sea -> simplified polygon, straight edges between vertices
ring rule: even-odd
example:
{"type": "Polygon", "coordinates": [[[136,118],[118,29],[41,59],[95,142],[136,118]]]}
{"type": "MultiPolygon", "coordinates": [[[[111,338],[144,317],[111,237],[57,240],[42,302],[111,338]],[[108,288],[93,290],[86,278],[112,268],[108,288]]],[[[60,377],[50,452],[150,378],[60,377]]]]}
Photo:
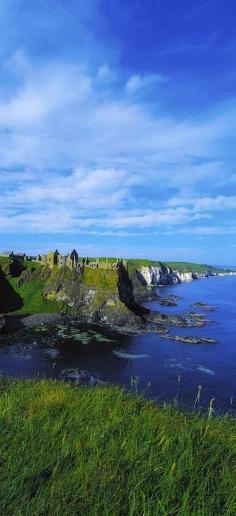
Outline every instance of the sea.
{"type": "Polygon", "coordinates": [[[177,306],[160,306],[156,299],[142,303],[147,307],[160,312],[181,315],[194,311],[206,315],[208,322],[205,327],[180,328],[170,327],[170,335],[203,336],[215,339],[216,344],[185,344],[178,341],[167,340],[157,333],[147,333],[143,335],[128,335],[90,325],[83,325],[68,327],[59,324],[51,337],[41,327],[37,328],[24,338],[17,336],[9,342],[4,338],[0,337],[0,374],[4,377],[31,378],[53,378],[72,382],[78,385],[86,383],[90,385],[107,384],[121,385],[128,390],[133,390],[161,404],[177,403],[187,409],[196,408],[205,411],[211,405],[216,412],[236,412],[236,276],[205,278],[177,285],[156,287],[153,292],[163,297],[170,296],[178,296],[177,306]],[[191,306],[199,302],[215,306],[215,311],[207,311],[191,306]]]}

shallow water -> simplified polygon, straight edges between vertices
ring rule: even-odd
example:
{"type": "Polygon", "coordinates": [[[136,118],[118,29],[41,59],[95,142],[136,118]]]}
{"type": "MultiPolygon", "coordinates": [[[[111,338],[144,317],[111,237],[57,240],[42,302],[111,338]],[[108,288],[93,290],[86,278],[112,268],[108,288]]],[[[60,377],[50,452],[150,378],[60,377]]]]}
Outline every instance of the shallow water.
{"type": "Polygon", "coordinates": [[[159,334],[147,334],[140,336],[121,335],[111,331],[85,325],[75,328],[56,327],[50,339],[44,331],[33,332],[21,342],[17,337],[13,343],[0,346],[0,371],[4,376],[62,378],[66,380],[82,381],[94,383],[106,382],[130,386],[132,377],[139,377],[138,389],[148,397],[164,401],[174,400],[179,388],[179,398],[186,407],[193,406],[199,384],[201,388],[201,406],[207,406],[211,398],[215,398],[214,404],[216,409],[228,411],[236,408],[236,295],[236,277],[219,277],[199,280],[174,286],[160,287],[156,290],[163,296],[170,295],[180,296],[177,307],[160,306],[155,300],[143,304],[163,313],[183,314],[192,311],[205,315],[210,322],[204,328],[171,328],[170,333],[178,335],[195,335],[211,337],[217,340],[216,345],[202,344],[194,345],[162,339],[159,334]],[[200,301],[215,306],[217,310],[205,312],[190,305],[200,301]]]}

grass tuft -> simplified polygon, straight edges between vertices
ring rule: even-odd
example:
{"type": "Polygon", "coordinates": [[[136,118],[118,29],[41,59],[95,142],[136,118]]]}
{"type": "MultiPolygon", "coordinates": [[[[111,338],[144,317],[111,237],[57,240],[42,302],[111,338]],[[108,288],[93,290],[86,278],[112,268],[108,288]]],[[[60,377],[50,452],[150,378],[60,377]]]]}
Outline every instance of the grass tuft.
{"type": "Polygon", "coordinates": [[[127,394],[118,387],[75,388],[62,382],[41,380],[37,382],[31,381],[2,381],[0,386],[0,514],[7,516],[29,514],[66,515],[136,515],[155,516],[161,514],[181,516],[191,514],[205,516],[220,514],[233,515],[236,510],[236,490],[235,486],[236,456],[235,420],[228,417],[208,418],[195,414],[184,414],[176,408],[169,406],[160,408],[136,395],[127,394]]]}

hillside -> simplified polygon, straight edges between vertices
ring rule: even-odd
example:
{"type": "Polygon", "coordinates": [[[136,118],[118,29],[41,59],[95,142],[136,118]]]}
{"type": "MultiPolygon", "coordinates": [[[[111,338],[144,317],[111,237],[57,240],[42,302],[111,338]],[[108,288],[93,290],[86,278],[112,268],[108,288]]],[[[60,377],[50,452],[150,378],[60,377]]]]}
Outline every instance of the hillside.
{"type": "Polygon", "coordinates": [[[8,258],[0,257],[0,313],[12,312],[21,314],[28,313],[58,312],[61,307],[59,304],[51,303],[44,297],[44,290],[46,286],[47,276],[45,273],[45,268],[42,269],[38,263],[27,261],[21,263],[8,258]],[[28,274],[29,282],[21,282],[19,279],[28,274]]]}
{"type": "Polygon", "coordinates": [[[208,270],[212,272],[222,272],[225,270],[224,269],[205,264],[201,264],[190,262],[164,262],[165,264],[174,270],[177,270],[181,272],[192,272],[203,273],[207,270],[208,270]]]}
{"type": "MultiPolygon", "coordinates": [[[[40,313],[56,313],[60,312],[79,315],[86,321],[108,321],[115,324],[120,318],[124,320],[134,315],[142,315],[143,311],[136,303],[135,299],[143,299],[150,294],[146,285],[162,283],[171,284],[182,280],[183,273],[188,276],[189,272],[200,275],[205,273],[206,269],[211,273],[221,271],[209,266],[186,262],[169,262],[165,264],[140,259],[128,260],[128,269],[84,268],[77,270],[71,270],[65,267],[51,269],[47,266],[35,262],[27,261],[21,262],[12,259],[0,257],[0,313],[14,312],[19,314],[40,313]],[[170,270],[179,271],[178,276],[170,270]]],[[[112,258],[107,259],[111,262],[116,260],[112,258]]],[[[137,319],[131,323],[137,323],[137,319]]]]}
{"type": "Polygon", "coordinates": [[[174,314],[166,314],[146,308],[137,302],[136,293],[142,291],[142,285],[134,271],[134,274],[121,263],[117,268],[81,268],[75,271],[65,267],[51,269],[47,266],[27,267],[18,276],[12,275],[10,270],[4,272],[0,268],[0,314],[10,313],[26,315],[44,313],[56,313],[68,316],[78,317],[80,322],[91,323],[108,326],[118,331],[133,333],[139,333],[145,331],[154,331],[164,332],[162,324],[173,324],[179,326],[188,326],[191,322],[186,319],[174,314]]]}
{"type": "Polygon", "coordinates": [[[18,276],[12,274],[12,263],[4,260],[4,271],[0,268],[0,313],[28,314],[47,313],[62,313],[66,315],[78,316],[81,321],[108,325],[114,328],[130,331],[138,330],[145,325],[141,315],[149,311],[136,304],[133,294],[133,287],[126,269],[94,269],[86,268],[76,271],[65,267],[58,269],[57,267],[50,269],[46,266],[34,266],[26,264],[23,271],[20,271],[18,276]]]}
{"type": "Polygon", "coordinates": [[[236,457],[235,435],[236,427],[235,419],[226,416],[221,418],[207,417],[195,414],[184,414],[180,409],[169,406],[162,408],[135,395],[125,394],[119,387],[74,388],[67,383],[43,380],[39,382],[28,381],[20,382],[0,382],[0,446],[1,452],[0,475],[0,513],[9,516],[14,514],[83,515],[145,515],[149,516],[166,515],[182,516],[191,514],[204,516],[233,515],[236,510],[236,496],[235,479],[236,457]]]}

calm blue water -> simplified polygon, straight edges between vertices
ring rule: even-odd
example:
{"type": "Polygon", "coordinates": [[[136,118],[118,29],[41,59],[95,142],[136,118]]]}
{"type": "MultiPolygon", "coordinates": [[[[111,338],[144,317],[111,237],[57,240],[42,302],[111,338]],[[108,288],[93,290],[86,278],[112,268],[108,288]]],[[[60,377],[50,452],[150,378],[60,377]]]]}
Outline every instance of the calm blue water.
{"type": "Polygon", "coordinates": [[[181,314],[191,311],[204,313],[211,322],[203,328],[171,328],[171,334],[190,335],[201,335],[215,338],[218,344],[212,345],[207,344],[193,345],[163,339],[157,334],[148,334],[141,336],[128,336],[87,326],[80,326],[80,330],[90,337],[82,343],[71,338],[65,338],[56,332],[50,339],[42,334],[35,333],[25,338],[24,342],[17,340],[0,348],[0,370],[3,375],[22,377],[33,377],[40,376],[69,379],[92,379],[92,381],[102,381],[130,386],[132,377],[139,377],[139,389],[142,393],[150,382],[151,384],[145,394],[149,398],[165,401],[173,400],[177,392],[177,379],[180,374],[179,395],[180,399],[185,406],[192,407],[199,383],[202,387],[201,406],[206,407],[211,398],[215,398],[215,409],[223,410],[236,409],[236,277],[221,277],[200,280],[175,286],[161,287],[157,291],[163,296],[172,294],[181,296],[177,307],[160,307],[155,301],[144,304],[160,312],[181,314]],[[215,312],[204,312],[190,306],[199,301],[216,306],[215,312]],[[92,331],[101,334],[96,337],[92,331]]]}

